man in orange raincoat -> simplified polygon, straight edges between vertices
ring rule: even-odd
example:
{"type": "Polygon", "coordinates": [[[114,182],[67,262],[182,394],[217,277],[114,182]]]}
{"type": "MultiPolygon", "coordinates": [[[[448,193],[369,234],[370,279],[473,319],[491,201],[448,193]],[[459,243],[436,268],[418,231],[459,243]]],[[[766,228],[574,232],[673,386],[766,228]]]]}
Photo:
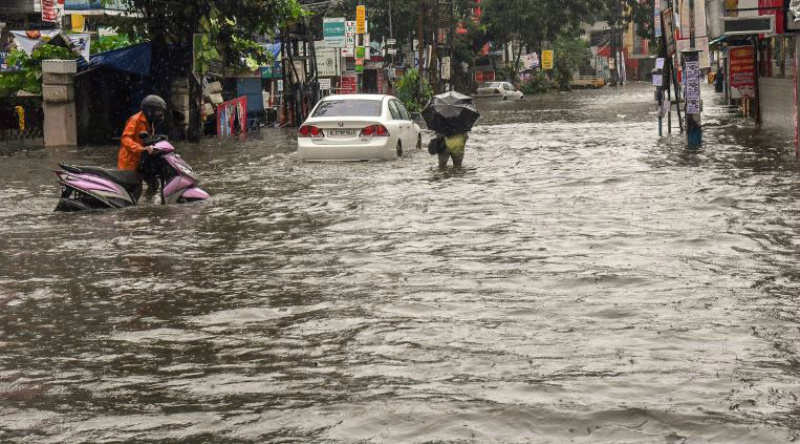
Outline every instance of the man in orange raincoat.
{"type": "Polygon", "coordinates": [[[156,95],[149,95],[142,100],[141,111],[130,117],[123,132],[121,139],[121,146],[118,153],[118,169],[135,171],[139,168],[142,152],[145,151],[149,154],[153,152],[153,146],[144,146],[140,133],[146,133],[150,135],[154,135],[157,126],[163,123],[166,112],[166,102],[160,97],[156,95]]]}

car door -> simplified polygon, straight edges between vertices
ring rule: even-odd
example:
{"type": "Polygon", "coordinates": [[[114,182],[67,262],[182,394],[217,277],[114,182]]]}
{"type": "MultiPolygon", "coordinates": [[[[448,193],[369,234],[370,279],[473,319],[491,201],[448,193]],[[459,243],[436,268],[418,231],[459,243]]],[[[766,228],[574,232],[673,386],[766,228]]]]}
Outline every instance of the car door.
{"type": "Polygon", "coordinates": [[[404,104],[398,100],[397,105],[403,119],[405,126],[405,133],[403,145],[409,148],[416,147],[417,143],[417,134],[416,127],[411,115],[408,111],[404,104]]]}
{"type": "Polygon", "coordinates": [[[406,121],[401,110],[402,105],[403,104],[396,99],[391,99],[389,103],[390,110],[392,117],[396,124],[398,140],[400,140],[404,149],[409,148],[408,139],[408,132],[410,121],[406,121]]]}
{"type": "Polygon", "coordinates": [[[508,99],[509,97],[513,97],[513,87],[508,83],[503,83],[503,97],[504,99],[508,99]]]}
{"type": "Polygon", "coordinates": [[[404,128],[403,127],[404,123],[399,109],[397,106],[396,100],[392,99],[388,100],[389,118],[387,121],[387,126],[391,135],[395,136],[395,147],[397,143],[396,141],[400,141],[405,150],[406,145],[403,139],[404,128]]]}

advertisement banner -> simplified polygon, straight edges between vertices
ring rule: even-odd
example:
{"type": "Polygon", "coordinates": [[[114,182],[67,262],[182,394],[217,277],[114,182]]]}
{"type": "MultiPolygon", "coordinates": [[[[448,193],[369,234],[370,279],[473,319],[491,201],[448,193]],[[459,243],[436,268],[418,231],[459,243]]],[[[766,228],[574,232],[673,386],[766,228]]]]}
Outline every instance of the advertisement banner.
{"type": "Polygon", "coordinates": [[[356,9],[356,34],[366,34],[366,9],[364,5],[358,5],[356,9]]]}
{"type": "Polygon", "coordinates": [[[245,134],[247,131],[247,97],[243,96],[220,104],[217,108],[217,134],[219,138],[235,135],[245,134]]]}
{"type": "Polygon", "coordinates": [[[345,21],[345,41],[344,45],[342,49],[342,57],[353,57],[355,56],[356,32],[356,26],[354,21],[345,21]]]}
{"type": "Polygon", "coordinates": [[[553,68],[554,53],[553,50],[542,50],[542,66],[543,70],[552,70],[553,68]]]}
{"type": "Polygon", "coordinates": [[[729,47],[729,55],[730,59],[729,66],[729,84],[731,88],[736,88],[743,97],[753,97],[755,85],[755,61],[754,48],[748,44],[744,46],[735,46],[729,47]]]}
{"type": "Polygon", "coordinates": [[[686,114],[696,114],[700,113],[700,91],[701,75],[699,57],[699,53],[695,52],[686,54],[684,63],[685,69],[685,82],[686,114]]]}
{"type": "Polygon", "coordinates": [[[671,8],[666,8],[661,15],[662,20],[663,24],[663,35],[666,41],[667,53],[668,57],[674,55],[676,51],[675,39],[674,38],[673,17],[673,13],[671,8]]]}
{"type": "Polygon", "coordinates": [[[346,76],[341,76],[341,88],[340,94],[356,94],[358,91],[357,84],[358,86],[357,76],[353,75],[346,76]]]}
{"type": "Polygon", "coordinates": [[[42,21],[55,23],[58,22],[58,16],[56,8],[56,0],[41,0],[41,17],[42,21]]]}
{"type": "Polygon", "coordinates": [[[90,34],[86,33],[79,34],[69,34],[69,38],[72,44],[73,51],[78,53],[88,62],[90,59],[90,49],[91,43],[90,34]]]}
{"type": "Polygon", "coordinates": [[[11,31],[18,48],[25,52],[26,54],[31,55],[34,49],[40,45],[48,42],[59,34],[61,30],[31,30],[29,31],[11,31]]]}

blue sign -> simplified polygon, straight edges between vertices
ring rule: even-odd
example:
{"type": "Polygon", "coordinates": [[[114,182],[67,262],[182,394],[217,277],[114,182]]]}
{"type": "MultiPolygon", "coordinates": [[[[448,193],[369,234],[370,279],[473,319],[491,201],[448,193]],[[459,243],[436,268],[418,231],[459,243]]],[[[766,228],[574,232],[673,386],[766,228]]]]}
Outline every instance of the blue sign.
{"type": "Polygon", "coordinates": [[[67,12],[83,12],[91,10],[109,10],[124,11],[126,10],[125,6],[121,0],[104,1],[100,0],[65,0],[64,5],[64,10],[67,12]]]}

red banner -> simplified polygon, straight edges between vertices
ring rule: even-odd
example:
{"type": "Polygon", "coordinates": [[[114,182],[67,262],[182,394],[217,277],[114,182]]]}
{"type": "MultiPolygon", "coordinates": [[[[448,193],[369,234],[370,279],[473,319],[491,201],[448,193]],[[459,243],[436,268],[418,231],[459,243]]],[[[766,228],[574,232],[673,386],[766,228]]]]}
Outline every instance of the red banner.
{"type": "Polygon", "coordinates": [[[340,89],[341,87],[340,94],[354,94],[358,93],[358,87],[357,89],[358,84],[357,80],[358,80],[356,76],[341,76],[340,89]]]}
{"type": "Polygon", "coordinates": [[[49,22],[58,22],[58,15],[56,9],[56,0],[41,0],[42,21],[49,22]]]}
{"type": "Polygon", "coordinates": [[[743,46],[729,47],[730,59],[730,87],[740,89],[751,88],[755,88],[755,62],[754,49],[751,45],[743,46]]]}

